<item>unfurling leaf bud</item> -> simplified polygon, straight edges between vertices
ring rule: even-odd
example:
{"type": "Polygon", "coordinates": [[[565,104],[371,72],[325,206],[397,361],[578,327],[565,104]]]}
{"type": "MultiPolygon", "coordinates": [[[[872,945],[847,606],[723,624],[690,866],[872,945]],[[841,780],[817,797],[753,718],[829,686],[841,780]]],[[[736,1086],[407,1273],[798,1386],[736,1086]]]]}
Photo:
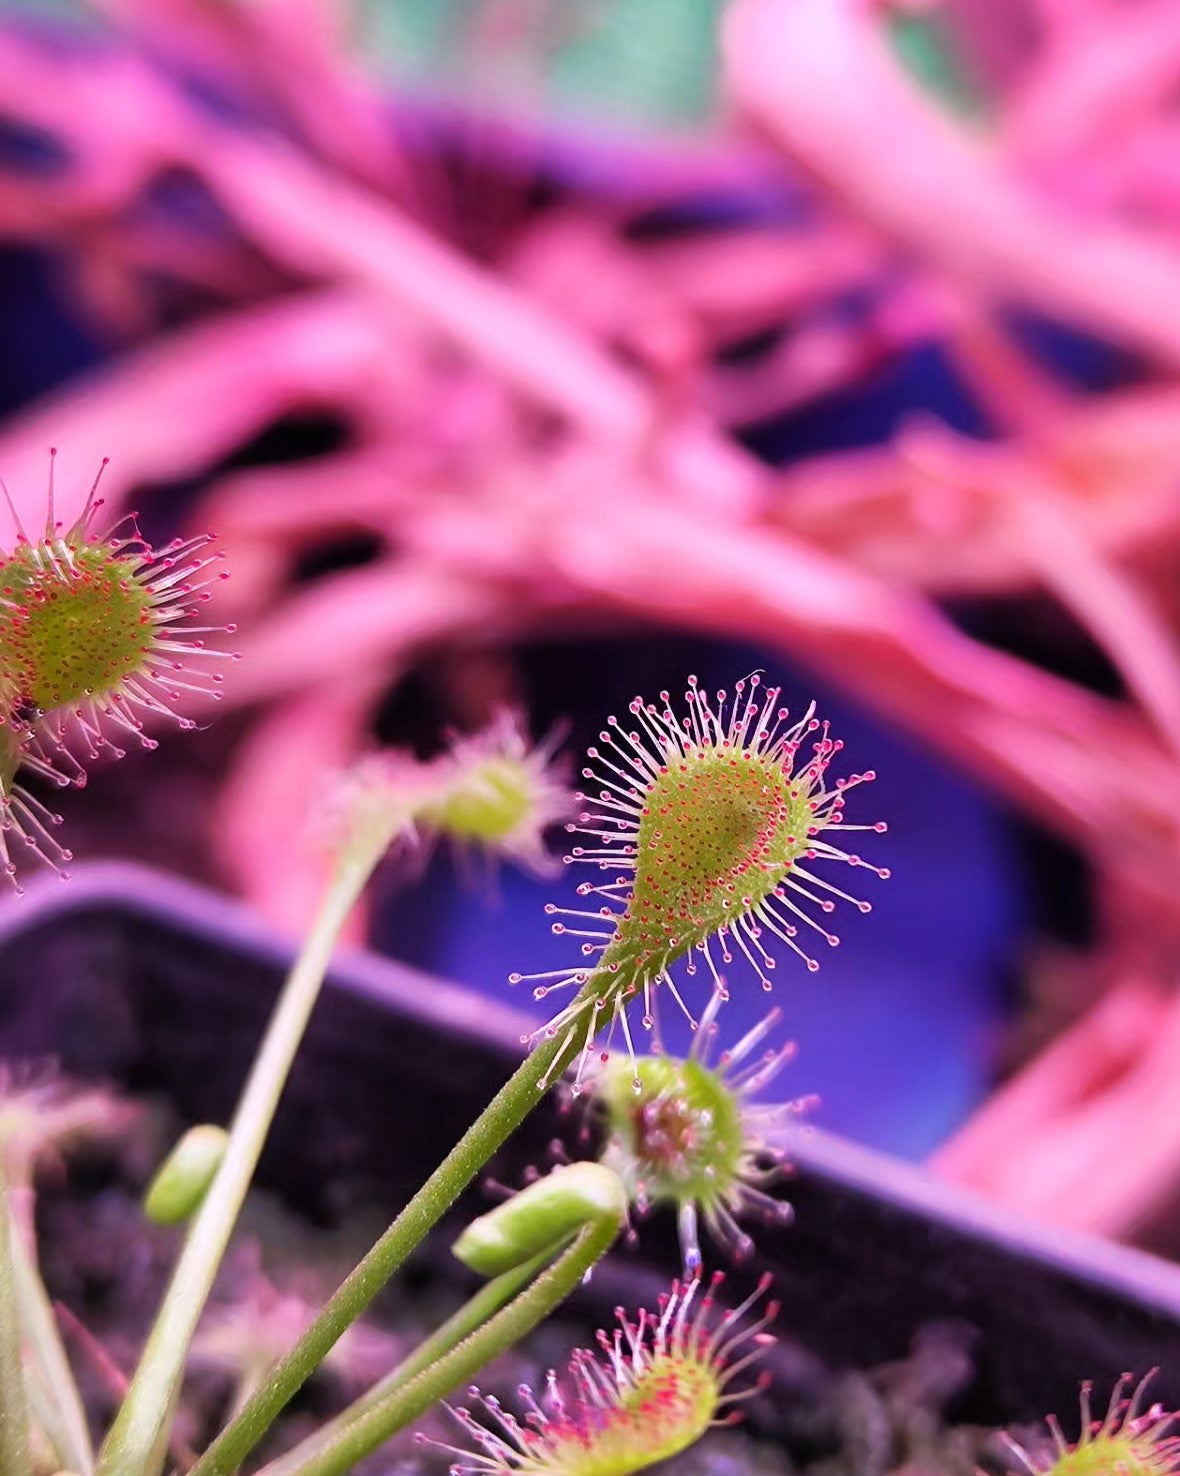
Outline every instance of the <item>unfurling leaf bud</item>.
{"type": "Polygon", "coordinates": [[[190,1218],[200,1206],[223,1160],[229,1137],[222,1127],[203,1123],[191,1128],[181,1137],[155,1175],[145,1195],[144,1212],[149,1221],[162,1225],[178,1224],[190,1218]]]}

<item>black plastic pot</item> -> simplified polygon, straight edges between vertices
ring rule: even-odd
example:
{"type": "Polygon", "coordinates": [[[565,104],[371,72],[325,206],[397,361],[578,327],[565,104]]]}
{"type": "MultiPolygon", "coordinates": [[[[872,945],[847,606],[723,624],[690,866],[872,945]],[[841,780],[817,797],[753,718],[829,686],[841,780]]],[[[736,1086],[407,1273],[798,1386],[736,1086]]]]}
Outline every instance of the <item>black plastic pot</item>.
{"type": "MultiPolygon", "coordinates": [[[[936,1184],[910,1168],[817,1132],[804,1137],[798,1150],[794,1225],[760,1230],[757,1268],[773,1270],[783,1299],[782,1326],[828,1362],[862,1367],[906,1354],[914,1330],[931,1319],[959,1319],[978,1330],[977,1376],[963,1415],[996,1424],[1036,1419],[1051,1409],[1070,1415],[1083,1377],[1104,1391],[1124,1371],[1140,1374],[1160,1364],[1159,1398],[1180,1404],[1180,1267],[1136,1251],[1021,1223],[982,1201],[936,1184]]],[[[54,882],[0,908],[0,1055],[58,1057],[70,1072],[168,1096],[189,1120],[226,1120],[292,950],[237,905],[161,875],[122,865],[85,868],[65,887],[54,882]]],[[[342,955],[317,1010],[264,1157],[259,1179],[313,1219],[332,1218],[362,1200],[392,1215],[508,1075],[520,1053],[521,1016],[438,980],[355,951],[342,955]]],[[[644,1299],[676,1263],[665,1227],[656,1225],[637,1253],[621,1255],[595,1275],[590,1295],[606,1305],[644,1299]]],[[[542,1158],[559,1127],[557,1107],[547,1099],[515,1141],[498,1172],[507,1179],[542,1158]]]]}

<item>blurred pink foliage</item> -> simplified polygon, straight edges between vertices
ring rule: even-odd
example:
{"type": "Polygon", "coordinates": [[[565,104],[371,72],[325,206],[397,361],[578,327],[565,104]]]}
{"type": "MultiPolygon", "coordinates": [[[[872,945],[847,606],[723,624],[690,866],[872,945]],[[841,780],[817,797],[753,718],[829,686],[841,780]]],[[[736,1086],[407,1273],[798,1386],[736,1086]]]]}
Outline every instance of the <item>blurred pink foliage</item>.
{"type": "Polygon", "coordinates": [[[491,649],[538,632],[659,623],[751,638],[815,667],[1072,841],[1093,861],[1103,906],[1099,948],[1071,968],[1073,1010],[1098,1001],[939,1155],[939,1169],[1059,1219],[1121,1233],[1142,1230],[1180,1181],[1177,959],[1180,942],[1180,615],[1172,573],[1180,545],[1180,14],[1172,0],[946,0],[939,11],[986,100],[985,122],[964,123],[922,92],[886,43],[881,6],[862,0],[731,0],[722,32],[723,77],[735,134],[722,145],[652,144],[626,156],[627,188],[606,204],[571,192],[544,210],[526,200],[535,160],[525,130],[488,130],[510,168],[497,186],[453,180],[429,153],[406,147],[375,82],[345,49],[345,8],[328,0],[234,7],[182,0],[106,0],[111,37],[61,47],[10,24],[0,31],[2,114],[65,151],[62,173],[0,173],[0,236],[57,250],[80,312],[122,347],[112,364],[48,397],[0,429],[0,469],[29,519],[41,508],[49,443],[81,488],[102,453],[113,454],[106,495],[117,506],[157,483],[200,481],[199,521],[218,531],[235,571],[221,610],[241,631],[225,697],[245,726],[208,833],[224,878],[283,924],[302,922],[321,876],[300,803],[330,770],[369,747],[373,709],[394,679],[428,654],[491,649]],[[983,443],[917,417],[887,446],[817,457],[779,474],[742,449],[731,430],[857,381],[908,346],[938,342],[1001,432],[983,443]],[[1131,695],[1111,701],[970,638],[948,621],[935,597],[1035,591],[1056,598],[1108,653],[1131,695]],[[701,184],[785,177],[808,180],[812,207],[797,226],[744,225],[674,238],[632,239],[628,220],[701,184]],[[1027,356],[1002,310],[1017,303],[1142,355],[1150,370],[1133,388],[1084,397],[1027,356]],[[213,474],[218,464],[285,413],[326,411],[349,428],[343,449],[298,463],[213,474]],[[302,552],[351,531],[380,541],[376,560],[299,586],[289,576],[302,552]],[[167,177],[196,182],[217,220],[205,229],[140,207],[167,177]],[[181,73],[253,100],[269,125],[238,125],[193,102],[181,73]],[[720,351],[785,324],[776,349],[748,365],[720,351]],[[872,305],[856,321],[820,310],[855,289],[872,305]],[[163,304],[179,291],[201,306],[173,324],[163,304]]]}

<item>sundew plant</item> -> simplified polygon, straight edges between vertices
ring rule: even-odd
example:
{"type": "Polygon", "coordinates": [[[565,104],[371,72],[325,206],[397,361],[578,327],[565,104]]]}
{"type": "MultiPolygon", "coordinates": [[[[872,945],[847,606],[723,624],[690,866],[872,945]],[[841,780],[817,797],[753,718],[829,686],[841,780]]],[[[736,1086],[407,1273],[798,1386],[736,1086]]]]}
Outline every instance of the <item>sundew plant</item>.
{"type": "Polygon", "coordinates": [[[1080,1427],[1076,1442],[1068,1439],[1056,1418],[1050,1415],[1047,1422],[1049,1440],[1033,1451],[1005,1436],[1015,1470],[1023,1476],[1166,1476],[1180,1470],[1180,1436],[1175,1432],[1176,1414],[1148,1401],[1148,1391],[1155,1373],[1154,1369],[1135,1385],[1129,1397],[1125,1393],[1132,1380],[1127,1374],[1116,1383],[1102,1418],[1093,1417],[1091,1385],[1083,1384],[1080,1401],[1080,1427]]]}
{"type": "Polygon", "coordinates": [[[79,515],[68,527],[56,519],[52,451],[45,526],[27,533],[3,489],[13,523],[13,547],[0,558],[0,869],[18,890],[16,857],[30,854],[63,874],[71,854],[55,837],[62,820],[29,788],[29,781],[58,788],[86,782],[85,762],[103,756],[120,757],[128,740],[151,749],[157,742],[146,730],[150,719],[167,719],[192,727],[178,709],[186,692],[198,691],[215,698],[224,654],[218,642],[206,645],[206,636],[227,634],[227,628],[202,626],[199,616],[220,559],[208,534],[151,549],[139,535],[131,519],[100,533],[99,473],[79,515]]]}
{"type": "MultiPolygon", "coordinates": [[[[429,764],[398,753],[374,754],[334,781],[319,818],[335,858],[328,885],[228,1124],[200,1124],[184,1136],[160,1169],[144,1203],[152,1219],[188,1225],[171,1280],[109,1430],[94,1441],[39,1274],[27,1216],[14,1215],[10,1191],[0,1192],[0,1470],[7,1476],[161,1476],[193,1342],[341,927],[383,857],[434,835],[535,866],[545,861],[544,830],[563,818],[572,837],[568,861],[584,870],[576,908],[548,907],[571,951],[566,968],[511,976],[547,1008],[517,1071],[198,1457],[191,1476],[228,1476],[242,1466],[301,1387],[546,1092],[560,1083],[588,1099],[604,1131],[600,1161],[560,1164],[466,1227],[452,1249],[484,1282],[474,1296],[350,1406],[262,1467],[267,1476],[332,1476],[353,1466],[436,1404],[466,1389],[447,1450],[455,1476],[624,1476],[669,1459],[717,1424],[731,1423],[766,1380],[763,1359],[777,1311],[766,1276],[744,1300],[728,1303],[724,1270],[705,1261],[752,1254],[751,1222],[788,1211],[772,1191],[782,1163],[784,1127],[801,1104],[759,1100],[792,1053],[775,1035],[779,1007],[739,1040],[725,1036],[725,1005],[734,990],[770,991],[780,960],[812,970],[837,939],[829,921],[839,905],[869,912],[854,876],[888,877],[860,848],[886,825],[848,813],[850,795],[874,775],[847,769],[839,741],[812,708],[793,714],[756,674],[714,695],[689,678],[683,701],[635,699],[624,718],[609,717],[583,771],[585,792],[569,796],[554,771],[549,746],[531,747],[518,717],[508,713],[429,764]],[[678,1214],[682,1255],[656,1305],[627,1311],[510,1410],[472,1385],[483,1366],[527,1335],[578,1286],[638,1213],[663,1202],[678,1214]],[[696,1031],[692,1051],[680,1061],[663,1050],[659,1018],[668,1007],[686,1015],[696,1031]]],[[[216,691],[222,632],[200,621],[217,557],[204,536],[152,550],[129,523],[100,534],[96,491],[68,527],[57,522],[51,488],[46,524],[0,557],[0,865],[15,887],[18,861],[38,860],[60,871],[69,854],[56,838],[58,819],[34,791],[83,781],[89,759],[117,755],[128,737],[152,747],[149,722],[183,717],[184,695],[216,691]]],[[[1134,1444],[1134,1471],[1170,1470],[1174,1444],[1161,1419],[1145,1420],[1134,1410],[1058,1453],[1060,1471],[1089,1471],[1109,1443],[1134,1444]]]]}

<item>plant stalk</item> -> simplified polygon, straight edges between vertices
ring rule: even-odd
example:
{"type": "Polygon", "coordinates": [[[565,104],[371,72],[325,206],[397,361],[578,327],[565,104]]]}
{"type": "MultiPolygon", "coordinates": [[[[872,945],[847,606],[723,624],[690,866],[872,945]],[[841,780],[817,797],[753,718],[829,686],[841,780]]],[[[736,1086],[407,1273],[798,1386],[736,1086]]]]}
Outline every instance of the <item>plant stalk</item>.
{"type": "MultiPolygon", "coordinates": [[[[237,1417],[218,1436],[190,1471],[189,1476],[230,1476],[262,1438],[274,1420],[347,1329],[358,1318],[468,1184],[541,1099],[542,1085],[559,1078],[581,1049],[577,1030],[538,1045],[380,1238],[346,1278],[288,1354],[283,1357],[237,1417]]],[[[579,997],[595,995],[602,984],[592,974],[579,997]]]]}
{"type": "Polygon", "coordinates": [[[349,1420],[342,1429],[318,1432],[292,1451],[263,1467],[257,1476],[340,1476],[461,1384],[473,1377],[491,1360],[520,1341],[576,1288],[590,1269],[610,1247],[625,1222],[623,1212],[587,1224],[566,1251],[523,1292],[438,1361],[386,1397],[349,1420]]]}
{"type": "Polygon", "coordinates": [[[95,1464],[84,1407],[57,1327],[54,1312],[37,1267],[14,1227],[10,1243],[11,1264],[18,1314],[30,1360],[29,1394],[37,1408],[37,1419],[65,1469],[77,1476],[91,1476],[95,1464]]]}
{"type": "Polygon", "coordinates": [[[374,1384],[345,1409],[317,1429],[314,1438],[326,1437],[338,1433],[355,1418],[381,1405],[392,1393],[401,1388],[444,1356],[497,1312],[539,1273],[552,1258],[550,1254],[541,1254],[520,1267],[504,1273],[482,1287],[456,1312],[424,1340],[398,1365],[374,1384]]]}
{"type": "Polygon", "coordinates": [[[4,1476],[31,1476],[32,1468],[29,1441],[29,1416],[22,1362],[18,1293],[14,1268],[14,1235],[5,1180],[0,1169],[0,1473],[4,1476]]]}
{"type": "Polygon", "coordinates": [[[158,1476],[165,1458],[169,1431],[190,1344],[244,1200],[297,1049],[321,987],[338,934],[391,838],[373,835],[370,847],[344,853],[300,954],[285,983],[249,1075],[230,1130],[224,1158],[193,1221],[139,1363],[99,1456],[98,1476],[158,1476]]]}

